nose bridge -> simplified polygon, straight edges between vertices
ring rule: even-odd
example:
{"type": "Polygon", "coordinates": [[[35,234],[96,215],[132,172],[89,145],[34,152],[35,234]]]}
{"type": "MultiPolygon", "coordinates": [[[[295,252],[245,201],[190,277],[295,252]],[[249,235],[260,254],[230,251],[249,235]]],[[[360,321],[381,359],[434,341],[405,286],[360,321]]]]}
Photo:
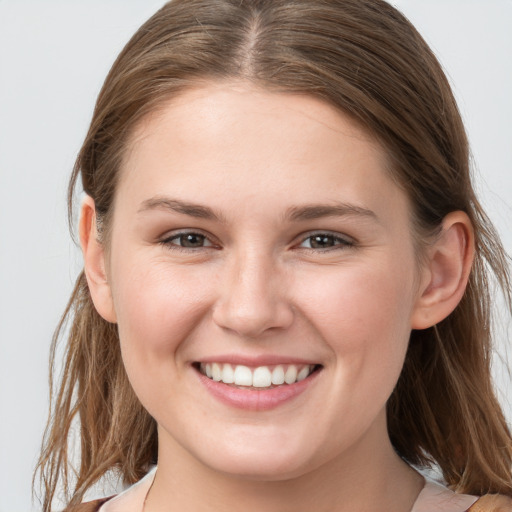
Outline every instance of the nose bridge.
{"type": "Polygon", "coordinates": [[[293,313],[286,297],[286,286],[284,272],[272,254],[264,252],[261,248],[257,249],[249,248],[232,255],[225,267],[218,301],[214,313],[214,318],[217,324],[224,328],[234,331],[245,337],[255,337],[272,328],[285,328],[290,324],[293,318],[293,313]]]}

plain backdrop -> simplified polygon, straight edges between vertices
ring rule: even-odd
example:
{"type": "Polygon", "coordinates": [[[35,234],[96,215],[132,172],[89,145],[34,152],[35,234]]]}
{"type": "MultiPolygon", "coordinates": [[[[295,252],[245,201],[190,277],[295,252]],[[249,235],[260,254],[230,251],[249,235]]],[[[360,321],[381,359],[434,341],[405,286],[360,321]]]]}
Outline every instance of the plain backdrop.
{"type": "MultiPolygon", "coordinates": [[[[95,100],[107,71],[118,53],[138,26],[164,3],[157,0],[43,0],[0,0],[0,512],[24,512],[41,509],[36,503],[31,505],[31,475],[38,453],[48,407],[48,355],[52,332],[64,308],[81,264],[81,255],[71,241],[67,228],[65,199],[67,180],[90,119],[95,100]]],[[[469,132],[478,178],[478,190],[510,253],[512,248],[512,0],[403,0],[394,2],[414,23],[438,55],[450,78],[469,132]]],[[[510,379],[498,357],[495,370],[496,380],[508,417],[512,419],[510,379]]],[[[511,338],[503,331],[500,336],[500,359],[507,359],[506,340],[511,338]]]]}

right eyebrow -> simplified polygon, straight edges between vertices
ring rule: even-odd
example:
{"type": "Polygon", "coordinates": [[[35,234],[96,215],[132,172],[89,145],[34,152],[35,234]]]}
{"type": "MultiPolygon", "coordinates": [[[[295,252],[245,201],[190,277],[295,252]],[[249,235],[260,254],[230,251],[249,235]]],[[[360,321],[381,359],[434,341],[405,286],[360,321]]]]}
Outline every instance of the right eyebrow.
{"type": "Polygon", "coordinates": [[[163,196],[156,196],[142,202],[140,208],[138,209],[138,213],[152,210],[168,210],[177,213],[197,218],[212,220],[224,223],[226,223],[226,221],[220,213],[217,213],[209,207],[195,203],[187,202],[163,196]]]}

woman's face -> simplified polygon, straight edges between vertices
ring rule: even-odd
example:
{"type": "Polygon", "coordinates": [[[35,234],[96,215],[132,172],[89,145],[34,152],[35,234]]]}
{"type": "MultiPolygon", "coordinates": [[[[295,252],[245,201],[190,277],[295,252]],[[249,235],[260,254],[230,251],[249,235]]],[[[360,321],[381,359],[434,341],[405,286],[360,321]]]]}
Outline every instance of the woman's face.
{"type": "Polygon", "coordinates": [[[136,394],[159,425],[160,452],[220,471],[255,478],[277,479],[306,474],[310,469],[363,456],[374,457],[388,444],[384,407],[401,372],[419,288],[408,200],[385,172],[386,159],[382,148],[346,116],[321,101],[305,96],[266,92],[241,84],[218,84],[187,91],[144,122],[135,133],[125,159],[115,201],[111,243],[107,267],[125,367],[136,394]]]}

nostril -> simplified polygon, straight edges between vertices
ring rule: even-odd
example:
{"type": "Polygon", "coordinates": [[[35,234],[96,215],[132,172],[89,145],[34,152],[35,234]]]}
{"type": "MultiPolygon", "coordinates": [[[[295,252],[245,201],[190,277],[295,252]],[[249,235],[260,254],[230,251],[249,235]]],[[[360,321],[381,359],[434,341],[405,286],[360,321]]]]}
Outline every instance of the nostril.
{"type": "Polygon", "coordinates": [[[269,331],[273,332],[280,329],[286,329],[292,324],[294,316],[292,309],[285,304],[265,304],[263,299],[259,304],[250,305],[227,303],[222,304],[213,311],[213,321],[220,327],[237,334],[242,337],[251,338],[256,338],[269,331]]]}

